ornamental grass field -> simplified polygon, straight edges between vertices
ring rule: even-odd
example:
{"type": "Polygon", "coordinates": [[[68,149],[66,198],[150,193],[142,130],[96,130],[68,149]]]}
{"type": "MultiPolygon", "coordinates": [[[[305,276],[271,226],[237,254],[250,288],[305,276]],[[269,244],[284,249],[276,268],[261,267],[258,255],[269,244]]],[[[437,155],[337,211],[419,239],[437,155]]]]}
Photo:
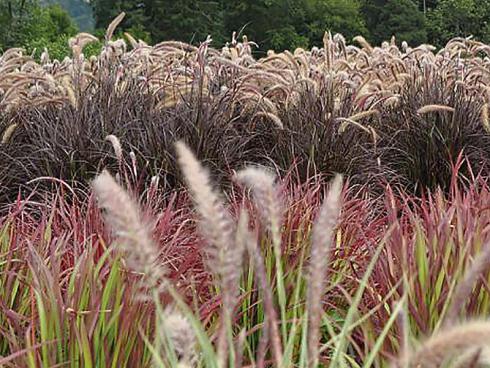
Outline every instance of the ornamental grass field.
{"type": "Polygon", "coordinates": [[[393,39],[377,47],[356,36],[353,45],[339,34],[325,34],[324,44],[310,50],[297,49],[256,58],[253,41],[235,36],[222,49],[209,38],[197,46],[171,41],[151,46],[126,34],[115,40],[114,33],[124,13],[108,26],[100,55],[85,59],[82,49],[97,38],[84,32],[69,41],[73,54],[62,61],[51,60],[47,49],[37,61],[20,49],[9,49],[0,56],[0,367],[365,367],[486,367],[490,361],[490,118],[490,46],[470,39],[453,39],[440,51],[429,45],[411,46],[393,39]]]}

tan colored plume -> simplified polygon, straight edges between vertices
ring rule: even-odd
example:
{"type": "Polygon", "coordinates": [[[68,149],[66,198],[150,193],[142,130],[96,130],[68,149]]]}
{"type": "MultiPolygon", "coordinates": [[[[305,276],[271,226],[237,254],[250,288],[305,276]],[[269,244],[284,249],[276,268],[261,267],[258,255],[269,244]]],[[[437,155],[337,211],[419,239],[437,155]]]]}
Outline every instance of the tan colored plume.
{"type": "Polygon", "coordinates": [[[231,316],[237,301],[237,285],[241,272],[241,265],[243,249],[234,236],[235,227],[219,195],[212,187],[208,172],[202,166],[188,147],[182,142],[177,142],[175,146],[177,151],[178,161],[186,182],[195,204],[196,209],[200,216],[200,229],[207,243],[206,251],[208,268],[212,271],[220,286],[223,303],[221,324],[218,339],[218,356],[219,366],[225,366],[227,359],[228,343],[226,333],[226,324],[223,322],[231,316]]]}
{"type": "Polygon", "coordinates": [[[151,236],[149,226],[144,222],[139,209],[136,203],[121,186],[117,184],[113,177],[105,170],[93,180],[92,187],[97,198],[99,207],[104,211],[104,218],[106,223],[110,225],[116,240],[116,244],[124,251],[127,266],[136,272],[145,276],[145,287],[152,288],[157,288],[165,279],[166,268],[161,264],[157,262],[159,253],[158,249],[154,243],[151,236]]]}
{"type": "Polygon", "coordinates": [[[466,353],[470,350],[477,348],[486,348],[490,347],[490,321],[473,321],[444,330],[428,339],[420,348],[408,356],[408,360],[403,366],[411,368],[438,368],[449,359],[454,358],[466,353]]]}
{"type": "Polygon", "coordinates": [[[447,112],[454,113],[455,109],[452,107],[444,105],[430,104],[432,105],[426,105],[422,107],[417,110],[417,113],[421,115],[433,112],[447,112]]]}
{"type": "Polygon", "coordinates": [[[17,123],[12,123],[14,124],[10,124],[5,130],[2,136],[1,143],[3,144],[7,144],[14,133],[18,125],[17,123]]]}
{"type": "Polygon", "coordinates": [[[105,136],[105,140],[110,142],[111,143],[116,157],[119,162],[121,162],[123,157],[123,153],[122,146],[118,137],[112,134],[105,136]]]}
{"type": "MultiPolygon", "coordinates": [[[[197,358],[196,345],[197,345],[196,336],[189,320],[179,311],[174,306],[169,306],[162,313],[157,315],[160,323],[159,324],[157,332],[159,334],[158,338],[161,344],[167,339],[169,339],[171,343],[178,362],[178,366],[183,367],[196,367],[197,358]]],[[[159,350],[163,350],[161,346],[158,346],[159,350]]]]}
{"type": "Polygon", "coordinates": [[[112,37],[115,30],[120,23],[126,15],[125,12],[122,12],[110,23],[106,31],[105,36],[105,40],[106,42],[110,41],[112,37]]]}
{"type": "Polygon", "coordinates": [[[490,129],[489,112],[489,108],[487,103],[485,103],[482,107],[481,114],[481,118],[482,124],[486,132],[490,134],[490,129]]]}
{"type": "Polygon", "coordinates": [[[315,221],[312,234],[312,238],[310,260],[308,275],[307,313],[308,317],[308,335],[309,367],[318,367],[318,357],[320,337],[320,331],[322,311],[321,302],[324,294],[325,276],[329,261],[330,251],[334,236],[334,230],[337,224],[341,206],[342,176],[338,174],[331,183],[330,189],[326,198],[322,205],[315,221]]]}
{"type": "Polygon", "coordinates": [[[369,54],[372,53],[373,49],[371,45],[369,43],[364,37],[359,35],[359,36],[354,37],[353,40],[361,45],[369,54]]]}

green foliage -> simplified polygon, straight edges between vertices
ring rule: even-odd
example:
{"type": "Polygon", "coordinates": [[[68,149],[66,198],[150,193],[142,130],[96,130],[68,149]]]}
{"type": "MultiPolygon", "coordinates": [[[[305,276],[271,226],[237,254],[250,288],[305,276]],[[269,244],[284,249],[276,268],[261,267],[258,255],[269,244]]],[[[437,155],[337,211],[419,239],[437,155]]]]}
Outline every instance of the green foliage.
{"type": "Polygon", "coordinates": [[[197,44],[211,35],[217,48],[230,40],[233,32],[237,32],[239,36],[245,34],[259,45],[258,54],[263,54],[270,49],[279,50],[321,46],[325,31],[343,34],[346,40],[361,34],[371,42],[378,44],[395,36],[398,42],[406,41],[413,45],[428,42],[440,47],[453,37],[471,35],[482,42],[490,42],[490,0],[195,0],[174,1],[170,0],[5,0],[0,3],[0,28],[7,31],[0,34],[0,51],[12,47],[25,47],[30,50],[37,49],[36,55],[46,47],[53,50],[50,54],[63,57],[69,52],[65,41],[79,30],[92,32],[94,28],[102,32],[115,17],[123,11],[127,14],[117,30],[129,32],[136,38],[149,43],[155,43],[167,40],[177,40],[197,44]]]}
{"type": "Polygon", "coordinates": [[[287,25],[282,28],[277,29],[268,31],[266,33],[270,38],[267,43],[270,45],[269,49],[279,50],[290,49],[294,49],[298,47],[307,47],[309,43],[309,39],[305,36],[299,35],[296,31],[292,25],[287,25]]]}
{"type": "Polygon", "coordinates": [[[167,0],[148,0],[141,2],[130,0],[111,1],[105,0],[93,0],[92,4],[97,28],[105,28],[113,18],[123,10],[127,15],[120,27],[127,31],[139,26],[138,31],[148,36],[154,43],[166,40],[178,40],[195,44],[202,41],[210,34],[218,46],[229,40],[233,32],[245,34],[252,40],[258,43],[261,51],[272,49],[278,50],[321,45],[324,32],[328,30],[342,33],[348,37],[368,33],[360,12],[360,4],[358,0],[254,0],[250,1],[234,0],[217,2],[208,0],[194,1],[187,0],[178,2],[167,0]]]}
{"type": "Polygon", "coordinates": [[[223,11],[217,2],[209,1],[182,0],[177,2],[172,0],[150,0],[146,2],[149,18],[149,22],[148,29],[155,41],[170,40],[179,40],[196,44],[205,40],[210,34],[214,41],[219,45],[224,42],[223,11]]]}
{"type": "Polygon", "coordinates": [[[25,1],[15,0],[11,0],[0,3],[0,23],[5,31],[0,33],[0,48],[5,49],[23,44],[28,37],[32,32],[35,25],[35,10],[38,10],[36,6],[36,2],[32,0],[25,1]]]}
{"type": "Polygon", "coordinates": [[[211,1],[192,1],[188,0],[176,2],[169,0],[149,0],[143,1],[121,0],[117,1],[101,0],[93,0],[92,4],[96,21],[96,28],[105,29],[112,20],[123,11],[127,14],[120,25],[119,30],[128,31],[133,37],[149,42],[159,42],[165,40],[179,40],[196,43],[203,41],[210,35],[221,44],[224,40],[222,29],[222,12],[219,4],[211,1]]]}
{"type": "Polygon", "coordinates": [[[88,1],[82,0],[41,0],[41,5],[52,5],[57,4],[67,11],[74,20],[78,27],[82,31],[92,31],[95,25],[92,12],[92,9],[88,1]]]}
{"type": "Polygon", "coordinates": [[[67,40],[68,37],[76,34],[77,29],[70,17],[59,5],[53,5],[46,7],[41,7],[37,1],[10,1],[0,8],[0,24],[5,25],[6,32],[0,33],[0,48],[4,50],[11,47],[24,47],[29,51],[33,51],[34,48],[41,50],[46,47],[55,54],[62,56],[66,56],[68,51],[67,40]]]}
{"type": "MultiPolygon", "coordinates": [[[[135,24],[126,30],[125,32],[127,32],[136,39],[139,40],[149,43],[151,42],[151,36],[150,32],[148,32],[144,26],[144,25],[139,24],[135,24]]],[[[116,32],[116,36],[120,37],[120,38],[124,36],[121,32],[118,36],[116,32]]],[[[102,34],[100,38],[104,38],[102,34]]]]}
{"type": "Polygon", "coordinates": [[[141,34],[145,34],[144,38],[148,41],[151,41],[147,30],[149,26],[150,17],[147,13],[148,6],[147,2],[130,0],[92,0],[91,2],[95,19],[95,25],[97,29],[105,29],[114,18],[122,12],[126,12],[126,15],[119,27],[120,30],[137,29],[141,31],[141,34]]]}
{"type": "Polygon", "coordinates": [[[63,60],[66,56],[70,55],[70,49],[68,45],[68,39],[69,37],[65,35],[60,35],[56,40],[50,40],[44,37],[42,37],[28,41],[25,46],[29,53],[33,54],[36,59],[40,57],[45,48],[49,51],[49,55],[51,59],[63,60]]]}
{"type": "Polygon", "coordinates": [[[327,30],[333,33],[340,33],[347,38],[350,39],[358,35],[363,35],[366,37],[369,33],[366,27],[360,11],[362,5],[356,0],[344,1],[346,0],[315,0],[312,8],[311,19],[308,24],[310,44],[315,45],[321,45],[324,33],[327,30]]]}
{"type": "Polygon", "coordinates": [[[69,15],[58,5],[52,5],[48,7],[36,9],[35,14],[39,14],[40,22],[37,23],[34,28],[36,31],[30,38],[26,40],[24,46],[29,53],[33,53],[35,57],[39,57],[42,51],[46,48],[49,52],[50,58],[61,60],[70,54],[70,49],[68,45],[68,39],[77,33],[77,29],[69,15]]]}
{"type": "Polygon", "coordinates": [[[275,0],[270,1],[262,0],[248,1],[234,0],[225,2],[225,27],[227,34],[243,29],[243,33],[248,35],[250,39],[258,43],[262,50],[273,49],[277,50],[292,49],[299,47],[309,47],[315,45],[321,45],[325,31],[339,32],[350,38],[359,34],[366,34],[367,30],[360,13],[360,3],[356,0],[291,0],[287,1],[275,0]]]}
{"type": "Polygon", "coordinates": [[[121,11],[120,6],[120,2],[115,2],[108,0],[92,0],[91,3],[95,20],[95,28],[100,29],[106,27],[115,16],[121,11]]]}
{"type": "Polygon", "coordinates": [[[55,37],[59,35],[71,35],[76,33],[77,29],[73,21],[70,17],[69,14],[58,5],[53,5],[43,9],[41,12],[45,18],[43,26],[45,27],[45,32],[49,34],[49,32],[51,37],[55,37]]]}
{"type": "Polygon", "coordinates": [[[490,42],[490,0],[440,0],[437,7],[427,13],[429,38],[431,43],[438,46],[442,46],[450,39],[457,36],[466,37],[472,35],[479,40],[485,42],[490,42]]]}
{"type": "Polygon", "coordinates": [[[363,13],[366,20],[366,24],[371,33],[371,40],[377,44],[389,39],[394,35],[399,42],[405,41],[411,44],[419,44],[427,41],[427,36],[423,13],[419,11],[416,4],[410,0],[365,0],[363,7],[363,13]]]}
{"type": "Polygon", "coordinates": [[[299,23],[305,20],[304,7],[304,1],[300,0],[283,1],[275,0],[254,0],[250,1],[238,0],[224,1],[224,8],[226,16],[225,21],[225,28],[228,35],[235,31],[242,31],[252,40],[258,43],[262,51],[274,48],[282,48],[286,43],[300,44],[305,41],[299,37],[296,30],[295,23],[299,23]]]}

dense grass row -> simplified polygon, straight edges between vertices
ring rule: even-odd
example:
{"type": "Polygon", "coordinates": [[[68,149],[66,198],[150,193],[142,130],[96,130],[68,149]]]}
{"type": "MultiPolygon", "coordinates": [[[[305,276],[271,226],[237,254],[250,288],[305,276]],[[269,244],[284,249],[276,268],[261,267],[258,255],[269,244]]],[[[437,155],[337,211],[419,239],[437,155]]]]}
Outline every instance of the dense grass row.
{"type": "Polygon", "coordinates": [[[451,330],[461,319],[488,316],[490,305],[487,274],[490,189],[480,178],[468,185],[455,177],[447,195],[439,191],[422,200],[385,188],[385,205],[347,186],[342,193],[325,198],[322,182],[315,177],[302,185],[291,179],[274,184],[269,172],[253,169],[240,172],[236,180],[252,187],[250,192],[235,186],[227,197],[227,210],[212,199],[215,194],[207,185],[206,173],[187,155],[181,161],[187,175],[197,210],[195,215],[186,192],[164,196],[156,181],[138,200],[144,210],[141,215],[121,189],[103,186],[118,186],[106,173],[94,184],[105,216],[113,231],[106,227],[93,195],[81,194],[67,202],[64,185],[48,202],[18,201],[0,222],[0,357],[0,365],[7,367],[51,367],[67,364],[72,367],[134,367],[175,365],[168,342],[172,343],[182,366],[218,366],[224,358],[237,366],[295,365],[306,366],[311,358],[310,289],[315,279],[321,281],[315,295],[321,298],[320,363],[335,367],[384,366],[422,359],[424,368],[440,356],[482,347],[487,343],[485,325],[464,325],[463,331],[451,330]],[[238,222],[237,232],[245,231],[247,241],[257,238],[259,252],[238,243],[220,243],[228,228],[228,216],[238,222]],[[451,337],[459,341],[445,341],[448,350],[434,352],[431,339],[418,351],[419,341],[434,333],[437,339],[451,337]],[[229,321],[226,355],[220,350],[222,325],[229,317],[229,321]],[[243,228],[244,210],[249,214],[248,226],[243,228]],[[342,202],[338,226],[334,217],[342,202]],[[320,261],[315,277],[309,276],[320,261]],[[424,346],[437,356],[424,353],[424,346]],[[158,312],[171,304],[173,309],[158,312]],[[152,237],[145,240],[147,228],[152,237]],[[461,342],[462,333],[469,346],[461,342]]]}
{"type": "Polygon", "coordinates": [[[398,184],[411,191],[417,191],[421,188],[448,188],[452,169],[460,154],[469,159],[471,171],[488,175],[490,151],[488,112],[490,77],[489,46],[467,39],[455,39],[437,53],[427,44],[412,49],[406,45],[396,46],[395,41],[374,48],[359,37],[355,39],[362,47],[347,44],[341,35],[326,34],[323,47],[276,54],[257,60],[252,56],[253,43],[244,38],[242,42],[235,40],[221,50],[212,49],[208,40],[197,47],[171,41],[149,46],[128,36],[129,47],[124,40],[111,40],[116,21],[107,32],[104,48],[99,56],[85,59],[82,48],[95,39],[84,33],[71,40],[73,56],[62,61],[50,60],[48,52],[38,64],[18,49],[8,50],[0,59],[0,131],[2,135],[0,175],[3,179],[0,191],[0,202],[7,203],[16,198],[20,186],[29,194],[34,186],[41,190],[52,189],[49,181],[30,181],[45,176],[62,179],[74,186],[86,189],[89,181],[103,167],[118,168],[118,159],[106,137],[111,134],[119,139],[124,159],[131,164],[136,159],[147,184],[151,176],[158,175],[167,189],[181,187],[182,179],[178,173],[173,145],[179,139],[184,140],[206,164],[212,166],[219,182],[225,184],[231,168],[238,169],[249,163],[261,163],[275,166],[284,173],[295,163],[300,181],[320,173],[330,179],[335,172],[346,174],[353,184],[367,185],[378,194],[386,183],[398,184]]]}

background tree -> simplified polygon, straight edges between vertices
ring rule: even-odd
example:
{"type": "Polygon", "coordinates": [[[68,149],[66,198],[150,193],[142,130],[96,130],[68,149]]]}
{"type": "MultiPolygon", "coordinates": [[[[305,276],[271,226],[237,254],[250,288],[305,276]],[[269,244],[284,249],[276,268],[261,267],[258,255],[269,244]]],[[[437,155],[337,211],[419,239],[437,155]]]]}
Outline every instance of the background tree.
{"type": "Polygon", "coordinates": [[[234,30],[241,34],[245,34],[252,40],[258,43],[261,51],[264,52],[273,47],[273,44],[277,45],[293,41],[290,39],[296,35],[294,28],[291,24],[291,16],[295,15],[294,12],[289,13],[290,1],[270,0],[223,0],[222,5],[225,15],[224,19],[225,31],[229,36],[234,30]]]}
{"type": "Polygon", "coordinates": [[[205,40],[208,35],[212,35],[214,40],[220,44],[224,41],[223,33],[222,9],[219,2],[198,0],[197,1],[187,0],[176,1],[172,0],[92,0],[91,4],[93,8],[96,28],[105,29],[112,19],[124,11],[126,16],[118,28],[127,31],[137,38],[141,38],[146,41],[155,43],[165,40],[178,40],[188,42],[199,42],[205,40]]]}
{"type": "Polygon", "coordinates": [[[126,17],[118,28],[118,32],[127,31],[137,38],[153,43],[165,40],[178,40],[197,44],[211,35],[214,41],[214,47],[219,47],[229,40],[234,31],[245,34],[259,45],[257,56],[264,55],[268,49],[281,50],[322,45],[323,32],[342,33],[348,41],[359,33],[376,45],[395,36],[398,42],[406,41],[413,45],[427,42],[441,47],[452,37],[473,35],[479,41],[490,42],[490,0],[183,0],[179,1],[171,0],[0,0],[0,48],[19,46],[41,50],[48,45],[60,57],[68,53],[67,39],[76,32],[76,25],[66,12],[70,13],[80,29],[101,36],[109,23],[122,11],[126,12],[126,17]]]}
{"type": "Polygon", "coordinates": [[[147,28],[155,42],[166,40],[178,40],[186,42],[198,43],[204,41],[208,35],[212,36],[215,46],[221,46],[225,40],[223,16],[223,9],[218,1],[188,0],[182,0],[178,1],[170,0],[145,0],[145,8],[148,19],[147,28]]]}
{"type": "Polygon", "coordinates": [[[18,0],[9,0],[0,2],[0,23],[2,31],[0,34],[0,47],[3,49],[16,46],[23,44],[32,32],[32,29],[34,25],[34,12],[38,6],[37,2],[33,0],[28,0],[24,1],[18,0]]]}
{"type": "Polygon", "coordinates": [[[36,9],[34,14],[38,14],[34,27],[34,33],[29,36],[22,46],[26,48],[29,53],[33,54],[38,58],[45,48],[48,50],[51,58],[61,60],[66,56],[70,55],[71,51],[68,45],[68,41],[70,37],[76,34],[78,30],[73,20],[65,10],[58,5],[53,5],[36,9]]]}
{"type": "Polygon", "coordinates": [[[429,41],[436,46],[442,46],[450,39],[457,36],[467,37],[471,35],[483,42],[490,42],[490,0],[439,0],[437,7],[431,10],[427,13],[427,21],[429,41]]]}
{"type": "Polygon", "coordinates": [[[359,34],[366,34],[367,30],[360,12],[360,3],[356,0],[254,0],[250,1],[240,0],[224,1],[225,17],[225,29],[228,34],[232,32],[241,30],[253,40],[259,44],[260,48],[264,53],[267,49],[283,50],[322,44],[323,35],[326,30],[343,33],[348,39],[359,34]]]}
{"type": "Polygon", "coordinates": [[[53,5],[46,7],[42,7],[38,1],[32,0],[10,0],[0,5],[0,28],[4,31],[0,33],[0,48],[3,50],[13,47],[24,47],[31,51],[35,48],[42,51],[44,47],[60,49],[61,43],[67,54],[68,51],[67,38],[77,33],[77,28],[67,12],[58,5],[53,5]]]}
{"type": "Polygon", "coordinates": [[[431,9],[433,9],[437,6],[438,0],[412,0],[418,7],[420,11],[424,12],[425,11],[426,12],[431,9]]]}
{"type": "Polygon", "coordinates": [[[141,0],[91,0],[91,4],[93,9],[93,13],[95,20],[95,27],[98,29],[105,29],[114,18],[122,12],[127,13],[120,25],[119,29],[130,32],[134,37],[142,39],[148,42],[152,42],[153,40],[149,32],[147,31],[150,20],[150,16],[146,15],[154,8],[151,3],[152,2],[141,0]]]}
{"type": "Polygon", "coordinates": [[[371,39],[374,43],[379,44],[383,41],[388,40],[394,35],[398,42],[405,41],[413,45],[423,43],[427,41],[427,34],[425,26],[425,21],[423,13],[419,11],[417,5],[411,0],[365,0],[363,6],[363,13],[366,20],[366,24],[371,33],[371,39]]]}
{"type": "Polygon", "coordinates": [[[57,4],[67,11],[77,25],[80,31],[94,31],[95,23],[92,12],[92,9],[89,2],[85,0],[41,0],[41,5],[55,5],[57,4]]]}
{"type": "Polygon", "coordinates": [[[361,3],[356,0],[313,0],[310,9],[310,18],[308,23],[310,46],[315,45],[322,45],[323,36],[325,31],[330,31],[333,33],[340,33],[348,40],[358,35],[362,35],[369,39],[369,33],[366,27],[365,21],[361,13],[361,3]]]}

